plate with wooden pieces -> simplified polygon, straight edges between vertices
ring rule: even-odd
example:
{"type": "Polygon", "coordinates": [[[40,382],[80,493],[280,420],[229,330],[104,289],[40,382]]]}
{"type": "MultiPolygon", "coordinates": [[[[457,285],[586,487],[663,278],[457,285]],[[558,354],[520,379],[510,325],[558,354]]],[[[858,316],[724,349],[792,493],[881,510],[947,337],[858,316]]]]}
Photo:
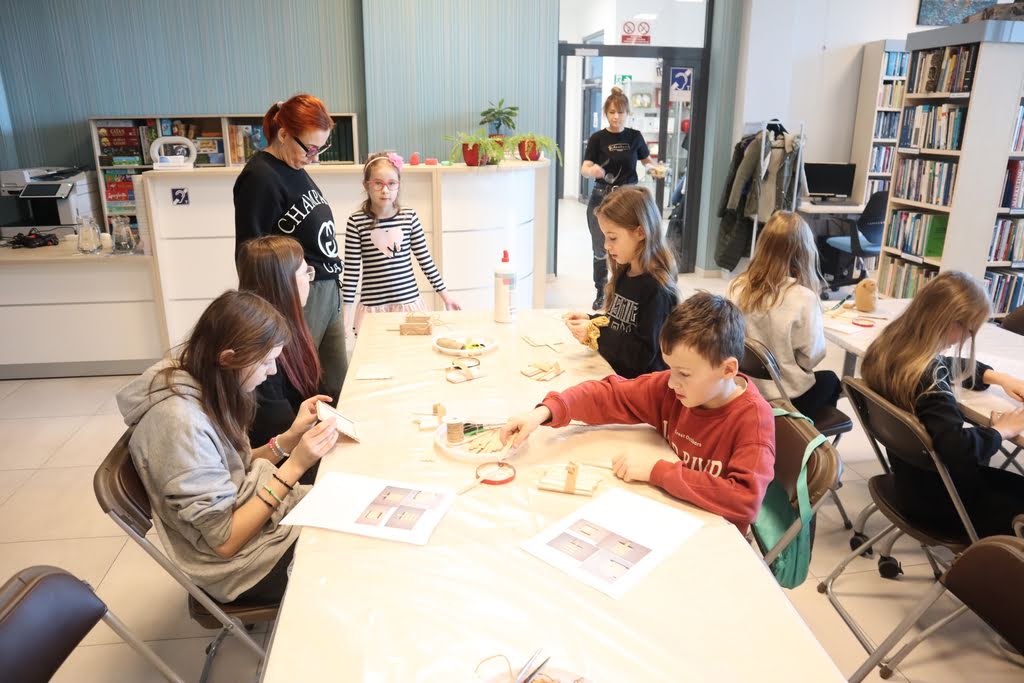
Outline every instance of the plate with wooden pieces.
{"type": "MultiPolygon", "coordinates": [[[[502,449],[499,433],[505,422],[482,420],[465,422],[461,431],[462,439],[457,441],[459,430],[449,418],[435,430],[434,443],[441,453],[453,459],[464,462],[477,463],[492,461],[497,458],[502,449]],[[448,438],[450,429],[453,433],[453,439],[448,438]]],[[[526,447],[525,443],[520,446],[510,449],[505,458],[526,447]]]]}
{"type": "Polygon", "coordinates": [[[433,336],[433,347],[442,353],[457,356],[479,356],[495,350],[498,346],[498,340],[488,335],[454,332],[447,332],[442,335],[433,336]]]}

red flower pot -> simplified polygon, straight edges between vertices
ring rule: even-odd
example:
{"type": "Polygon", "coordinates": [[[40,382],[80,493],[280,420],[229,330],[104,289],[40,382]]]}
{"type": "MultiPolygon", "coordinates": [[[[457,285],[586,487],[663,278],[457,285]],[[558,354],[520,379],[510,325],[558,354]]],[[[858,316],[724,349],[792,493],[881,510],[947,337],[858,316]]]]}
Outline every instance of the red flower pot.
{"type": "Polygon", "coordinates": [[[463,157],[467,166],[481,166],[487,164],[488,158],[486,154],[482,154],[478,145],[471,146],[463,143],[462,147],[463,157]]]}
{"type": "Polygon", "coordinates": [[[489,137],[494,140],[503,147],[505,139],[505,136],[500,134],[490,134],[489,137]]]}
{"type": "Polygon", "coordinates": [[[539,160],[540,156],[540,150],[534,140],[524,140],[519,143],[518,147],[520,159],[524,160],[535,161],[539,160]]]}

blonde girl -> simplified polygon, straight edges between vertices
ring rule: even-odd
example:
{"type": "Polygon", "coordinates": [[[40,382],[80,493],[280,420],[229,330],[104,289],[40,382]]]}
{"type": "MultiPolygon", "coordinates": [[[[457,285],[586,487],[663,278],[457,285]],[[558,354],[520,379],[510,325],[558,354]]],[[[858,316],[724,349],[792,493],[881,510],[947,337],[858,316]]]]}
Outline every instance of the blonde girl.
{"type": "MultiPolygon", "coordinates": [[[[759,341],[768,347],[779,362],[783,387],[797,409],[808,416],[825,405],[836,406],[841,391],[840,380],[833,371],[814,371],[826,354],[822,314],[819,301],[821,281],[818,264],[818,255],[812,232],[804,220],[796,213],[778,211],[769,219],[758,239],[758,248],[746,271],[734,279],[727,294],[745,314],[747,337],[759,341]]],[[[779,392],[773,382],[754,380],[767,399],[779,398],[779,392]]]]}
{"type": "MultiPolygon", "coordinates": [[[[1024,477],[988,466],[989,459],[997,452],[1002,439],[1014,438],[1024,430],[1024,409],[1019,408],[994,419],[990,427],[967,427],[958,402],[961,387],[980,391],[998,383],[1014,401],[1024,401],[1024,382],[975,360],[975,336],[991,314],[989,299],[982,285],[965,273],[952,271],[940,274],[919,291],[903,314],[886,327],[867,350],[862,367],[863,377],[869,386],[901,408],[914,414],[929,434],[936,452],[948,469],[955,486],[979,535],[1013,534],[1012,519],[1024,511],[1024,477]],[[952,346],[953,356],[939,355],[952,346]]],[[[959,518],[937,472],[914,468],[912,459],[892,451],[888,452],[901,511],[913,520],[963,533],[959,518]]]]}
{"type": "MultiPolygon", "coordinates": [[[[667,368],[662,358],[657,340],[663,323],[679,299],[676,284],[677,271],[674,257],[665,243],[660,213],[649,190],[633,186],[619,188],[609,194],[596,211],[611,276],[603,292],[607,305],[605,314],[609,319],[609,325],[601,329],[597,343],[599,352],[619,375],[630,378],[667,368]]],[[[592,316],[585,313],[571,313],[566,318],[567,327],[580,342],[587,342],[592,316]]]]}
{"type": "Polygon", "coordinates": [[[461,306],[450,296],[430,254],[423,229],[417,214],[413,209],[403,207],[398,203],[401,181],[402,158],[394,153],[371,154],[363,169],[363,184],[367,197],[359,210],[349,216],[346,227],[344,269],[342,292],[345,311],[346,331],[354,327],[357,334],[366,313],[402,311],[426,311],[426,307],[419,293],[412,265],[413,254],[424,275],[443,300],[447,310],[459,310],[461,306]],[[359,306],[354,306],[356,291],[362,278],[359,306]]]}

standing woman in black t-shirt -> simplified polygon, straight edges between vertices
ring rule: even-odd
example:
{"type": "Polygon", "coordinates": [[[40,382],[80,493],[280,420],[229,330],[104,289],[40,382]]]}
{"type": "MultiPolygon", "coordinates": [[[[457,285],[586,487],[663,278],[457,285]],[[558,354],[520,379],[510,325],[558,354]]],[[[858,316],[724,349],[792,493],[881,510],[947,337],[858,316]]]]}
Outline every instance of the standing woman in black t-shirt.
{"type": "Polygon", "coordinates": [[[596,180],[587,208],[587,221],[592,240],[593,258],[593,277],[597,294],[592,306],[594,310],[600,310],[604,305],[604,290],[608,275],[607,255],[604,246],[604,239],[594,212],[612,188],[638,183],[636,165],[638,160],[656,176],[657,172],[642,134],[637,130],[624,127],[630,109],[628,99],[620,88],[614,87],[602,107],[609,126],[591,135],[588,141],[581,170],[582,175],[596,180]]]}
{"type": "Polygon", "coordinates": [[[347,369],[344,326],[341,314],[340,281],[342,266],[335,235],[336,225],[330,206],[304,167],[317,161],[319,154],[327,148],[330,132],[334,125],[322,101],[312,95],[300,94],[271,106],[264,117],[263,130],[269,146],[253,156],[239,175],[234,186],[236,249],[245,241],[266,234],[285,234],[300,242],[306,263],[314,268],[315,274],[303,312],[319,356],[322,372],[321,385],[326,392],[337,400],[347,369]]]}

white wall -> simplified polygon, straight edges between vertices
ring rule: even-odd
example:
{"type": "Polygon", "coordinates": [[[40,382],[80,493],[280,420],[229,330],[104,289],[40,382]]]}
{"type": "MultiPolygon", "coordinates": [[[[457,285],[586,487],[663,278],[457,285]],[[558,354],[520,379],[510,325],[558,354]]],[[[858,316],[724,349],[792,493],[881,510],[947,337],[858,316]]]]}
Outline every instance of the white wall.
{"type": "Polygon", "coordinates": [[[808,137],[807,156],[808,161],[847,162],[851,148],[861,65],[861,48],[864,43],[887,38],[904,38],[908,33],[928,28],[915,25],[919,0],[746,0],[740,50],[740,81],[737,85],[737,116],[734,122],[734,138],[739,136],[743,123],[777,117],[792,131],[804,120],[808,137]]]}

